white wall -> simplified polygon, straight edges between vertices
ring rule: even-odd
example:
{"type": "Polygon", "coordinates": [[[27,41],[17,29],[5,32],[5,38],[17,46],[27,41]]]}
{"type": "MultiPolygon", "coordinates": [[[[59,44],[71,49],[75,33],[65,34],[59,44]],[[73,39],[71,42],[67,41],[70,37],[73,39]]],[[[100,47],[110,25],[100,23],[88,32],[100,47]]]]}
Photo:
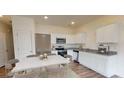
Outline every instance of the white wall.
{"type": "Polygon", "coordinates": [[[68,34],[73,34],[73,30],[69,28],[56,26],[48,25],[35,24],[36,29],[35,33],[49,34],[55,33],[68,34]]]}
{"type": "Polygon", "coordinates": [[[124,77],[124,23],[122,22],[121,21],[119,35],[119,39],[118,52],[118,60],[117,64],[118,68],[117,66],[117,71],[118,75],[124,77]]]}

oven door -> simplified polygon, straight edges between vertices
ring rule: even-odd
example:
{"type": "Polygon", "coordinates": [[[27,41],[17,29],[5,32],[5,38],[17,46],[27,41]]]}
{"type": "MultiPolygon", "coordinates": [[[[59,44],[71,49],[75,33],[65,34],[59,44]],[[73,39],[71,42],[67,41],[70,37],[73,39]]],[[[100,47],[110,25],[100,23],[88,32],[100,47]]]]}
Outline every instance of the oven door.
{"type": "Polygon", "coordinates": [[[60,51],[58,51],[58,55],[60,55],[64,57],[66,54],[67,56],[67,51],[65,49],[64,51],[62,50],[60,51]]]}

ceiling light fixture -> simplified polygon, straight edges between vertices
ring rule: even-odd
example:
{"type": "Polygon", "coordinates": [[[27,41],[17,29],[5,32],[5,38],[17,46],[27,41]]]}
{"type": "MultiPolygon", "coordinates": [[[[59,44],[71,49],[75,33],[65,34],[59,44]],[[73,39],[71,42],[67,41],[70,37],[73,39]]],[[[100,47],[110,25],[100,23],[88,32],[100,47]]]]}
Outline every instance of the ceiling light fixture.
{"type": "Polygon", "coordinates": [[[76,23],[73,21],[70,23],[73,25],[76,23]]]}
{"type": "Polygon", "coordinates": [[[44,16],[44,19],[48,19],[48,16],[44,16]]]}

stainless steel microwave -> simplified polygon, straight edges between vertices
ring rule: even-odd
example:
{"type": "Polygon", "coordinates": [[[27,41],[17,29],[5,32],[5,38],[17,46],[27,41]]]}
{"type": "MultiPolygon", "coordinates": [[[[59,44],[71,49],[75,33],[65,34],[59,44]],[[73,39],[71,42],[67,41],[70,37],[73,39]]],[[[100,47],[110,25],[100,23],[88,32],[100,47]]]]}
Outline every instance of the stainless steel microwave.
{"type": "Polygon", "coordinates": [[[65,44],[66,42],[66,38],[56,38],[56,44],[65,44]]]}

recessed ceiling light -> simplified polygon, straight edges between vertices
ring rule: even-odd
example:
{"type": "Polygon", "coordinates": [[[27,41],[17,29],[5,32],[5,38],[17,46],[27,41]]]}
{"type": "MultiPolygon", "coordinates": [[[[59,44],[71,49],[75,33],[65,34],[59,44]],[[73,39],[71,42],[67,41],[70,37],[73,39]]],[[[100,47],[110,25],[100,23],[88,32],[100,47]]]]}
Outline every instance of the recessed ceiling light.
{"type": "Polygon", "coordinates": [[[73,25],[76,23],[73,21],[70,23],[73,25]]]}
{"type": "Polygon", "coordinates": [[[44,19],[48,19],[48,16],[44,16],[44,19]]]}

